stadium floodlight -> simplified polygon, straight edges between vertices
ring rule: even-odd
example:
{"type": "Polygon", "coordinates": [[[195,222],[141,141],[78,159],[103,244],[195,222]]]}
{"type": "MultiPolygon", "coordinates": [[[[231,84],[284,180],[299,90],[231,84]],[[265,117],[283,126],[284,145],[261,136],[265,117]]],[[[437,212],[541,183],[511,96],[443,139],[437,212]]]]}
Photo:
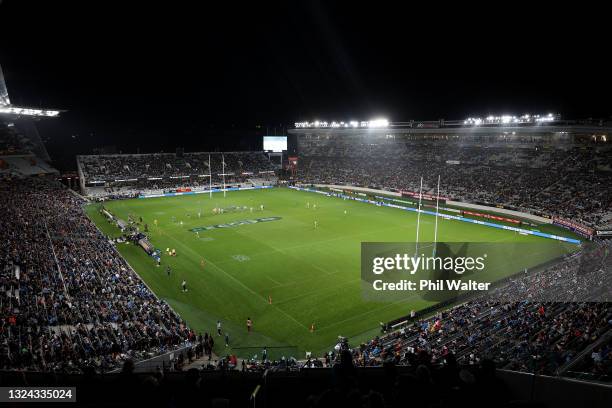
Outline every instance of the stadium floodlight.
{"type": "Polygon", "coordinates": [[[477,126],[481,125],[483,121],[481,118],[471,118],[471,117],[465,120],[464,119],[464,124],[468,125],[472,125],[477,126]]]}
{"type": "Polygon", "coordinates": [[[353,120],[349,121],[334,121],[328,122],[326,121],[316,120],[312,122],[306,121],[298,122],[294,122],[294,128],[330,128],[334,129],[347,128],[385,128],[389,126],[389,120],[381,118],[369,121],[357,121],[353,120]]]}
{"type": "Polygon", "coordinates": [[[384,128],[388,127],[389,123],[389,122],[387,119],[382,118],[378,119],[370,120],[368,124],[368,127],[373,128],[384,128]]]}
{"type": "Polygon", "coordinates": [[[59,115],[61,111],[53,110],[37,109],[3,105],[4,106],[0,106],[0,114],[11,114],[21,116],[26,116],[49,117],[55,117],[59,115]]]}
{"type": "Polygon", "coordinates": [[[535,121],[538,122],[551,122],[556,120],[556,115],[550,113],[545,116],[541,116],[537,115],[535,118],[535,121]]]}
{"type": "Polygon", "coordinates": [[[463,121],[464,125],[478,126],[482,124],[492,124],[490,125],[522,124],[546,122],[551,122],[557,120],[560,116],[550,113],[545,116],[538,115],[524,114],[520,116],[510,115],[507,114],[498,116],[489,115],[484,119],[473,117],[468,118],[463,121]]]}

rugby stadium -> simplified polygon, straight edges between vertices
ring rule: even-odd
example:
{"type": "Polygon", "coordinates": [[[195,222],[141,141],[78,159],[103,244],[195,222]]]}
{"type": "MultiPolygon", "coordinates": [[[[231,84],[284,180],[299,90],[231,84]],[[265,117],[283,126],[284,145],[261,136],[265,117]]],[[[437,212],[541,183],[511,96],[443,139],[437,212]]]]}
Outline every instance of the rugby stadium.
{"type": "MultiPolygon", "coordinates": [[[[411,119],[410,105],[388,96],[406,116],[400,119],[341,106],[326,115],[327,102],[346,103],[331,87],[320,106],[304,107],[310,96],[295,79],[309,69],[289,68],[277,79],[304,99],[282,103],[266,94],[271,80],[244,111],[256,110],[257,125],[232,119],[219,125],[213,117],[223,111],[238,112],[270,68],[241,69],[234,54],[213,54],[225,71],[209,74],[204,65],[189,66],[177,55],[159,71],[120,39],[125,72],[115,73],[96,54],[115,55],[97,42],[84,52],[84,64],[65,64],[62,74],[30,61],[12,47],[0,47],[0,149],[0,400],[10,406],[33,402],[72,403],[83,406],[338,407],[470,406],[605,407],[612,399],[612,117],[578,116],[580,102],[559,105],[559,111],[521,112],[534,104],[508,102],[516,111],[488,108],[480,115],[429,120],[411,119]],[[173,91],[149,82],[169,66],[179,84],[189,83],[179,101],[173,91]],[[208,115],[200,104],[207,93],[232,96],[206,102],[219,108],[208,115]],[[106,74],[114,81],[136,85],[107,90],[106,74]],[[294,117],[291,123],[278,124],[287,111],[294,117]],[[252,88],[232,84],[252,78],[252,88]]],[[[334,50],[342,46],[318,7],[315,14],[334,50]]],[[[262,33],[265,45],[246,45],[244,53],[285,49],[262,33]]],[[[361,89],[344,51],[334,62],[361,89]]],[[[438,97],[427,101],[444,115],[458,111],[438,97]]],[[[76,48],[57,43],[76,59],[76,48]]],[[[505,84],[492,81],[502,94],[505,84]]]]}

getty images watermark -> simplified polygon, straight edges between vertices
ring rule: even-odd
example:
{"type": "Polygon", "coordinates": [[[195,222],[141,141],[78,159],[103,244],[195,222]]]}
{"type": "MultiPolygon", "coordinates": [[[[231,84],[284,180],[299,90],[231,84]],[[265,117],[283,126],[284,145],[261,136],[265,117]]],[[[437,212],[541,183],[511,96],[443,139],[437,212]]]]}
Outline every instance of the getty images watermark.
{"type": "Polygon", "coordinates": [[[361,248],[361,268],[362,290],[364,298],[369,301],[392,302],[410,299],[424,305],[472,296],[491,296],[494,300],[512,302],[529,300],[534,301],[558,301],[562,302],[601,301],[607,302],[612,299],[612,274],[610,268],[610,259],[604,249],[600,250],[598,244],[584,243],[579,245],[549,241],[526,243],[445,242],[435,244],[430,242],[419,243],[409,242],[398,243],[376,242],[363,242],[361,248]]]}

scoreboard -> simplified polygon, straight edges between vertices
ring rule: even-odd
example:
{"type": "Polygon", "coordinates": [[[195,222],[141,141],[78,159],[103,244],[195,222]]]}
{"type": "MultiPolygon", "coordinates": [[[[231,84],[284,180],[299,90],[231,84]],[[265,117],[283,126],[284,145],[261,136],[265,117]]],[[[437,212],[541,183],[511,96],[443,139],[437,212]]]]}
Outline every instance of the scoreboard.
{"type": "Polygon", "coordinates": [[[263,151],[269,151],[279,153],[287,150],[287,136],[263,136],[263,151]]]}

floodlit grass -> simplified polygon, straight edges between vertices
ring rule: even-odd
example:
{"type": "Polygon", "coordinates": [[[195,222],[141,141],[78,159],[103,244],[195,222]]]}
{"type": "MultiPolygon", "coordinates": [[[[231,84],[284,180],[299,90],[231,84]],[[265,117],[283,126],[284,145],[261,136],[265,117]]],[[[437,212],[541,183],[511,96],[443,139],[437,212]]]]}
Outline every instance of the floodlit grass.
{"type": "MultiPolygon", "coordinates": [[[[107,202],[104,206],[118,217],[127,220],[130,213],[148,223],[150,241],[159,249],[175,248],[177,257],[163,256],[161,268],[137,246],[118,244],[120,252],[154,292],[169,303],[196,331],[214,332],[217,319],[221,319],[225,331],[229,332],[232,349],[242,355],[258,353],[261,346],[294,346],[302,358],[304,350],[319,354],[333,345],[338,335],[349,336],[354,342],[377,334],[379,322],[391,320],[431,305],[433,301],[412,295],[395,302],[368,302],[362,298],[360,278],[360,242],[386,241],[391,242],[414,241],[416,228],[416,214],[409,212],[283,188],[265,190],[229,192],[225,198],[218,192],[210,199],[208,195],[190,195],[167,198],[136,199],[107,202]],[[280,220],[202,231],[198,235],[189,229],[263,217],[281,217],[280,220]],[[213,207],[227,208],[246,205],[247,211],[226,211],[221,215],[212,215],[213,207]],[[246,317],[253,319],[254,333],[247,334],[246,317]],[[187,280],[188,292],[182,292],[180,283],[187,280]],[[167,277],[165,265],[170,265],[172,273],[167,277]],[[317,327],[314,333],[309,330],[312,323],[317,327]],[[255,347],[247,351],[243,347],[255,347]]],[[[509,263],[495,266],[495,276],[503,277],[553,258],[568,250],[568,246],[551,240],[455,221],[439,220],[438,241],[471,242],[515,242],[538,243],[539,251],[525,254],[509,263]]],[[[98,213],[99,204],[91,204],[86,211],[106,235],[117,235],[118,231],[98,213]]],[[[434,217],[421,216],[420,241],[433,240],[434,217]]],[[[223,340],[219,338],[215,347],[218,353],[224,353],[223,340]]]]}

